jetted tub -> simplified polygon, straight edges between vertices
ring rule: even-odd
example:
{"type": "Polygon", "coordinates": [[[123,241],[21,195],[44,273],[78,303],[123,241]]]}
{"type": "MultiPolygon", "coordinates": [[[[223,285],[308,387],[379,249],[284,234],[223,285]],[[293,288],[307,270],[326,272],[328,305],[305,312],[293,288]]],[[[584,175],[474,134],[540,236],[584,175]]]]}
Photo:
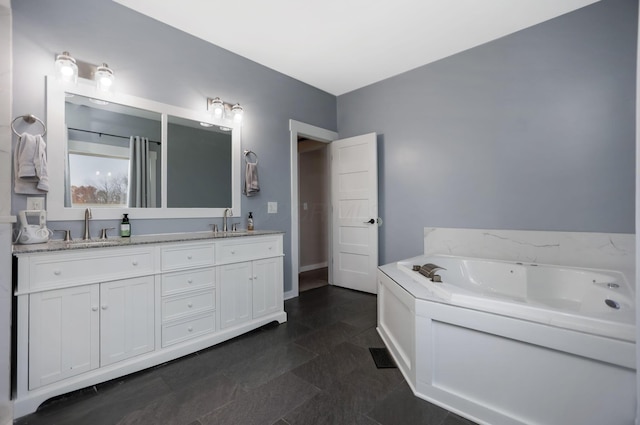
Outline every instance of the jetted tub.
{"type": "Polygon", "coordinates": [[[635,341],[635,304],[633,291],[622,272],[592,269],[582,269],[549,265],[529,264],[459,257],[441,256],[426,257],[422,256],[396,263],[397,267],[410,277],[419,282],[447,303],[604,336],[635,341]],[[415,265],[421,265],[431,263],[443,268],[434,272],[441,277],[442,282],[434,282],[411,268],[415,265]]]}
{"type": "Polygon", "coordinates": [[[417,257],[379,267],[378,276],[378,331],[415,394],[481,424],[594,424],[633,424],[635,416],[635,290],[622,272],[446,256],[417,257]],[[413,270],[413,266],[421,266],[429,263],[442,267],[434,272],[442,281],[437,283],[413,270]]]}

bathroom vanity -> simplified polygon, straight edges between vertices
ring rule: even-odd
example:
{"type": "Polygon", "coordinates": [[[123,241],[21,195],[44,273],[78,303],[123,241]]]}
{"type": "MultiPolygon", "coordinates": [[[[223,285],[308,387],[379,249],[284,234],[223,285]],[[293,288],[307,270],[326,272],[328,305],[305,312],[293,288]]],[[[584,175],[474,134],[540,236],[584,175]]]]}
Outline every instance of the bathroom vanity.
{"type": "Polygon", "coordinates": [[[19,417],[32,412],[43,402],[52,397],[150,367],[214,345],[274,321],[286,322],[283,300],[283,251],[282,234],[278,232],[259,231],[240,233],[195,233],[143,236],[86,243],[53,241],[46,244],[13,247],[17,270],[17,377],[14,416],[19,417]]]}

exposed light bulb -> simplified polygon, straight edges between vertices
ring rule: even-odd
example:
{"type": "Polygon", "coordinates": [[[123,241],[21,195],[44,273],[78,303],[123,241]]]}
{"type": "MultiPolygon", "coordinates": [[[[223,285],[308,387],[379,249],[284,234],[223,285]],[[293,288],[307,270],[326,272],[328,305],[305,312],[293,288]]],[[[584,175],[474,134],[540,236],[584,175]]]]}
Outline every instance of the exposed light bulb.
{"type": "Polygon", "coordinates": [[[99,91],[104,92],[110,92],[112,88],[114,80],[114,73],[105,62],[101,66],[97,67],[95,74],[96,86],[99,91]]]}
{"type": "Polygon", "coordinates": [[[78,68],[75,59],[71,56],[69,52],[66,51],[56,56],[55,65],[56,74],[60,80],[67,83],[71,83],[76,84],[78,75],[78,68]]]}
{"type": "Polygon", "coordinates": [[[235,104],[231,109],[233,116],[234,122],[239,123],[241,123],[243,118],[244,111],[240,104],[235,104]]]}
{"type": "Polygon", "coordinates": [[[222,100],[218,97],[217,97],[213,99],[210,99],[209,108],[212,112],[214,117],[218,119],[221,119],[224,115],[224,104],[222,100]]]}

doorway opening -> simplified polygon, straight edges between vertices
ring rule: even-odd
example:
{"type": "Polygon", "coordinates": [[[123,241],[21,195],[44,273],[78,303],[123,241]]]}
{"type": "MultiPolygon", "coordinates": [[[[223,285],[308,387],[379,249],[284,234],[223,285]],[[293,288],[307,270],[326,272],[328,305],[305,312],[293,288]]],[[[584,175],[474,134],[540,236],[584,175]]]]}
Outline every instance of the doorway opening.
{"type": "MultiPolygon", "coordinates": [[[[299,296],[300,250],[300,222],[299,218],[300,208],[298,184],[299,184],[298,147],[298,141],[301,139],[307,139],[328,144],[337,139],[338,135],[336,132],[293,120],[289,120],[290,138],[291,184],[291,287],[286,289],[284,295],[285,299],[293,298],[299,296]]],[[[332,227],[331,216],[329,215],[327,226],[328,248],[327,261],[330,265],[332,256],[331,232],[329,231],[332,227]]],[[[328,274],[328,282],[332,283],[332,276],[331,267],[329,267],[328,274]]]]}
{"type": "Polygon", "coordinates": [[[330,170],[328,143],[311,139],[303,136],[298,136],[298,179],[299,275],[299,292],[324,286],[329,284],[328,267],[329,258],[330,170]]]}

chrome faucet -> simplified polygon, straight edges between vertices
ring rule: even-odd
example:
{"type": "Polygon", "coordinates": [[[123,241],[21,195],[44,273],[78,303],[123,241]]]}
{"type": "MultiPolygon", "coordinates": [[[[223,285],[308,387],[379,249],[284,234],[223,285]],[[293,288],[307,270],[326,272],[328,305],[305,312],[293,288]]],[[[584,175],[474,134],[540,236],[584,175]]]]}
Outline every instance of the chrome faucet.
{"type": "Polygon", "coordinates": [[[228,230],[227,222],[227,218],[232,216],[233,214],[232,210],[231,208],[227,208],[224,210],[223,221],[223,232],[227,232],[228,230]]]}
{"type": "Polygon", "coordinates": [[[85,211],[84,218],[84,234],[82,239],[85,240],[89,240],[91,239],[90,234],[90,230],[89,221],[92,217],[92,215],[91,211],[88,207],[85,211]]]}
{"type": "Polygon", "coordinates": [[[423,275],[429,279],[434,282],[441,282],[441,276],[434,273],[438,270],[447,270],[444,268],[436,265],[432,263],[426,263],[418,269],[419,273],[423,275]]]}

